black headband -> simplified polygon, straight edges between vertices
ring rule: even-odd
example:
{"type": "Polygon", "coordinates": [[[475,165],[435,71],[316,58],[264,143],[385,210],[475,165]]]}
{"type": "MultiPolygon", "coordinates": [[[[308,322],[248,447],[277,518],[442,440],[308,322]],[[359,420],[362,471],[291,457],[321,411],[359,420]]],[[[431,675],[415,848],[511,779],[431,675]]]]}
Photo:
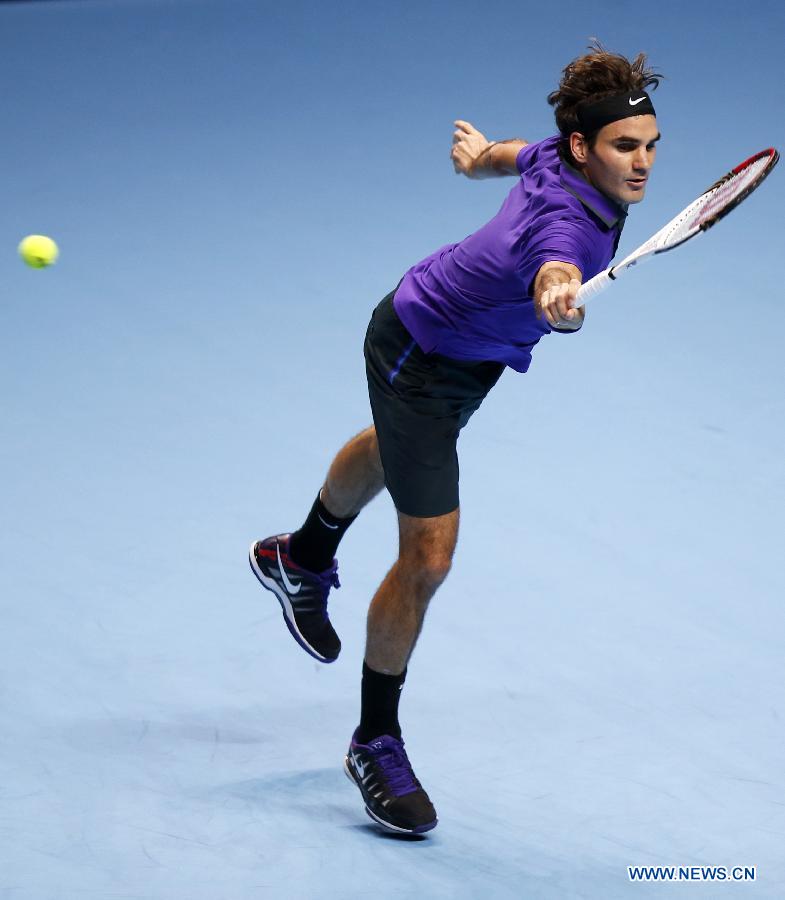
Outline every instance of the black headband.
{"type": "Polygon", "coordinates": [[[601,128],[612,122],[629,117],[640,115],[656,115],[654,108],[648,95],[643,91],[636,91],[607,97],[595,102],[585,101],[578,106],[577,117],[581,130],[584,135],[595,133],[601,128]]]}

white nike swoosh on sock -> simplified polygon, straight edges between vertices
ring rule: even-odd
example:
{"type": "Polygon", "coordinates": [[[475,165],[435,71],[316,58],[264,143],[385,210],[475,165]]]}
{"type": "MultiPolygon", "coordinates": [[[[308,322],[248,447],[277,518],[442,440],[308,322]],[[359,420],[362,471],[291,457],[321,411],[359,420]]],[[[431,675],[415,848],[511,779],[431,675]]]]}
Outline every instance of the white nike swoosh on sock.
{"type": "Polygon", "coordinates": [[[331,529],[334,530],[338,529],[339,525],[331,525],[324,520],[318,512],[317,511],[317,515],[320,520],[326,527],[331,529]]]}

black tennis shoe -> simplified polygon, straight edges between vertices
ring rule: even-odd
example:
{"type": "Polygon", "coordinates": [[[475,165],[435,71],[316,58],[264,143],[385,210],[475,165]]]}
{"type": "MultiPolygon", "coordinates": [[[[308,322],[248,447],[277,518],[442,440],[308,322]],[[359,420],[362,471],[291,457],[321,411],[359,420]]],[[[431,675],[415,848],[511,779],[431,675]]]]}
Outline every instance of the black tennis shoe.
{"type": "Polygon", "coordinates": [[[320,573],[314,573],[302,568],[292,561],[289,555],[290,534],[282,534],[256,542],[250,547],[249,559],[252,570],[262,585],[275,594],[282,608],[284,620],[290,632],[299,645],[314,658],[324,663],[331,663],[338,657],[341,647],[340,641],[330,622],[327,612],[327,598],[331,587],[339,588],[336,559],[330,568],[320,573]]]}
{"type": "Polygon", "coordinates": [[[353,736],[347,755],[344,760],[344,770],[348,778],[354,782],[362,794],[367,814],[386,830],[401,834],[421,834],[434,828],[437,824],[437,814],[428,796],[415,776],[405,751],[403,741],[388,735],[383,735],[365,744],[358,743],[353,736]]]}

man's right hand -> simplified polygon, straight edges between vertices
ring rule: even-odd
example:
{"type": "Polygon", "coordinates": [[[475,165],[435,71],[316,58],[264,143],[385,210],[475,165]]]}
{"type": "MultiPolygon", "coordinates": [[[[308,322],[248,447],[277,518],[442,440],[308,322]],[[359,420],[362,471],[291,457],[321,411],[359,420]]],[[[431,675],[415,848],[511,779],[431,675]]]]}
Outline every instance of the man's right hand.
{"type": "Polygon", "coordinates": [[[585,307],[575,307],[576,298],[581,285],[582,274],[578,268],[571,263],[555,261],[548,261],[540,268],[534,280],[534,306],[537,319],[545,318],[549,327],[561,331],[577,331],[582,326],[585,316],[585,307]]]}

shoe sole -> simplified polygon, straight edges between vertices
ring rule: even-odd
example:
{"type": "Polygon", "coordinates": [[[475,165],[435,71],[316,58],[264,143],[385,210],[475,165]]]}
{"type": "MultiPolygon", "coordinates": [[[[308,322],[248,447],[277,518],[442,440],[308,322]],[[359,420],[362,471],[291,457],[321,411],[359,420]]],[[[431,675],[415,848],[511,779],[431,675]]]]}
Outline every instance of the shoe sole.
{"type": "Polygon", "coordinates": [[[280,588],[276,581],[266,576],[261,570],[256,560],[255,549],[258,542],[254,541],[251,545],[249,552],[249,562],[252,571],[263,587],[273,593],[281,606],[284,620],[289,632],[301,648],[318,661],[327,664],[334,662],[335,658],[326,657],[313,648],[298,629],[289,597],[280,588]]]}
{"type": "MultiPolygon", "coordinates": [[[[411,834],[413,835],[422,834],[435,828],[438,823],[438,819],[423,826],[418,826],[414,828],[408,828],[397,826],[392,823],[381,818],[365,802],[363,795],[363,801],[365,805],[365,810],[369,817],[387,831],[398,834],[411,834]]],[[[346,775],[352,784],[356,786],[362,795],[362,789],[358,780],[354,769],[347,754],[344,758],[343,768],[346,775]]]]}

